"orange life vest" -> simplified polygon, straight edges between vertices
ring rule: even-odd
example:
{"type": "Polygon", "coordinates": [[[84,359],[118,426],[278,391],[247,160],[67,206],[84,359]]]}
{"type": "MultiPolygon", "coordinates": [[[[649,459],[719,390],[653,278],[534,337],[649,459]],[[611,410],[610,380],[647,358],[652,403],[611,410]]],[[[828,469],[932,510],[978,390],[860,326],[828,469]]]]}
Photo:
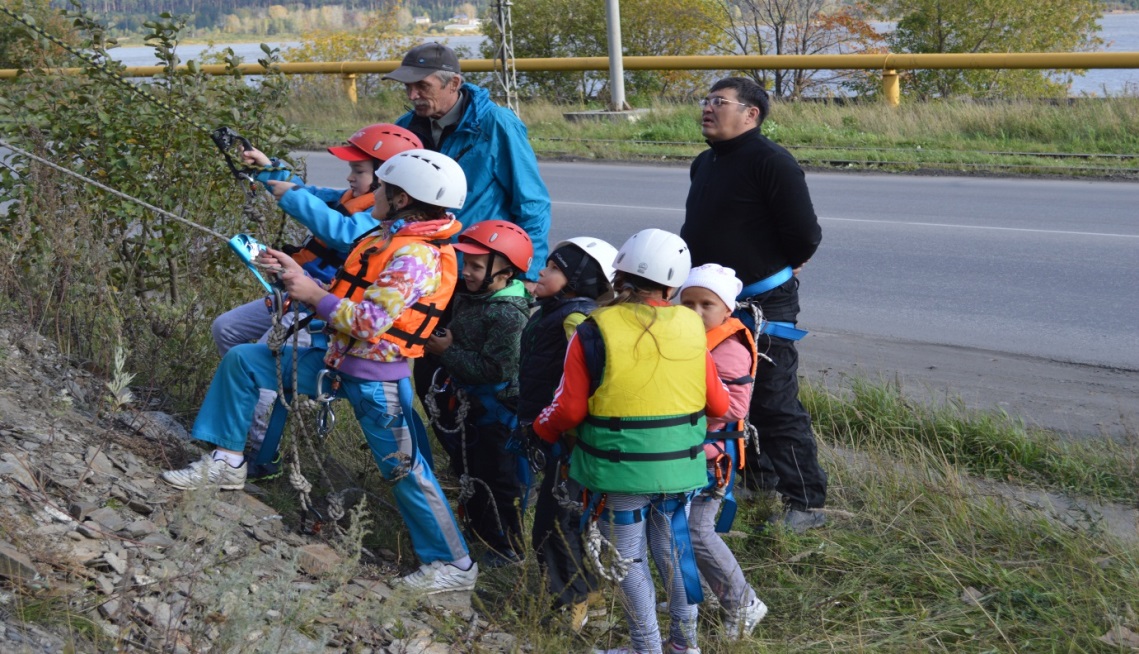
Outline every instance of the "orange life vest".
{"type": "MultiPolygon", "coordinates": [[[[322,262],[320,267],[327,266],[336,268],[342,265],[344,260],[342,255],[314,236],[310,236],[299,246],[290,246],[286,251],[297,263],[303,266],[318,259],[322,262]]],[[[356,213],[368,211],[374,206],[375,199],[374,194],[370,193],[353,197],[352,190],[348,189],[344,192],[335,208],[346,216],[351,216],[356,213]]]]}
{"type": "Polygon", "coordinates": [[[461,230],[462,224],[452,218],[446,226],[439,228],[438,221],[430,221],[430,225],[412,222],[390,237],[384,238],[382,234],[365,236],[358,241],[342,267],[333,279],[328,289],[333,295],[356,302],[360,302],[366,289],[377,281],[395,253],[405,245],[416,242],[422,242],[440,250],[442,278],[435,292],[429,296],[423,297],[400,313],[388,330],[368,340],[373,343],[385,339],[399,346],[401,355],[412,359],[423,356],[423,347],[438,323],[454,292],[458,277],[456,252],[448,239],[461,230]]]}
{"type": "MultiPolygon", "coordinates": [[[[738,318],[730,317],[724,323],[710,330],[706,331],[707,345],[709,351],[713,350],[722,343],[737,333],[741,334],[752,355],[752,359],[750,375],[754,381],[758,363],[757,348],[752,332],[738,318]]],[[[724,380],[728,383],[734,380],[724,380]]]]}
{"type": "MultiPolygon", "coordinates": [[[[722,380],[726,384],[739,384],[754,383],[758,362],[757,348],[752,331],[738,319],[730,316],[724,323],[706,332],[707,347],[710,352],[722,343],[738,334],[742,336],[751,354],[751,362],[750,379],[744,378],[733,380],[722,380]]],[[[745,438],[741,436],[737,440],[737,449],[739,461],[735,462],[739,470],[744,468],[746,455],[745,438]]],[[[718,448],[714,443],[710,443],[704,448],[709,459],[716,459],[716,451],[722,454],[723,450],[718,448]]],[[[744,420],[739,420],[731,431],[743,433],[745,427],[744,420]]]]}

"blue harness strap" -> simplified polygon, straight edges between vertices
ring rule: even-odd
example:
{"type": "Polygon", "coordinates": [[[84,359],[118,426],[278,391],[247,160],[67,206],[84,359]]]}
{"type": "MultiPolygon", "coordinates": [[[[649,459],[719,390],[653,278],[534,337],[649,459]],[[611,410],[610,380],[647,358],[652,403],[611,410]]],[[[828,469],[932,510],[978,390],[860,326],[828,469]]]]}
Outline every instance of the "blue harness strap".
{"type": "MultiPolygon", "coordinates": [[[[726,440],[711,438],[704,442],[720,444],[724,453],[730,460],[728,468],[728,476],[725,481],[720,514],[715,525],[715,531],[719,533],[726,533],[730,531],[736,515],[738,507],[733,491],[736,474],[736,464],[739,460],[738,455],[738,447],[736,439],[726,440]]],[[[709,468],[708,477],[709,484],[701,492],[694,501],[706,501],[710,499],[705,493],[717,491],[717,480],[713,470],[709,468]]]]}
{"type": "MultiPolygon", "coordinates": [[[[766,278],[758,281],[743,288],[737,296],[737,301],[744,301],[767,292],[784,284],[793,277],[793,269],[788,266],[766,278]]],[[[794,323],[773,321],[765,321],[759,332],[788,340],[797,341],[802,339],[809,332],[797,328],[794,323]]],[[[754,333],[756,326],[753,316],[747,311],[735,310],[732,315],[740,320],[754,333]]]]}
{"type": "MultiPolygon", "coordinates": [[[[764,321],[760,333],[766,334],[788,340],[796,341],[801,340],[804,336],[808,334],[808,331],[796,328],[795,323],[774,321],[764,321]]],[[[750,311],[736,309],[731,315],[738,319],[750,330],[755,333],[755,321],[750,311]]]]}
{"type": "Polygon", "coordinates": [[[598,509],[605,495],[601,493],[589,493],[589,499],[582,517],[581,526],[583,530],[590,518],[602,519],[614,525],[630,525],[645,521],[650,511],[656,510],[669,517],[673,547],[680,566],[688,604],[699,604],[704,600],[704,596],[689,529],[686,507],[696,492],[657,496],[647,506],[634,510],[616,511],[604,508],[598,509]]]}
{"type": "Polygon", "coordinates": [[[788,281],[793,277],[793,270],[790,265],[768,277],[753,283],[743,288],[737,296],[737,300],[742,300],[756,296],[767,292],[782,285],[788,281]]]}
{"type": "Polygon", "coordinates": [[[497,394],[509,386],[511,382],[501,382],[496,384],[482,384],[478,385],[456,384],[456,386],[478,400],[486,412],[476,421],[476,425],[482,426],[497,422],[502,424],[512,431],[518,426],[518,420],[516,414],[501,403],[497,398],[497,394]]]}

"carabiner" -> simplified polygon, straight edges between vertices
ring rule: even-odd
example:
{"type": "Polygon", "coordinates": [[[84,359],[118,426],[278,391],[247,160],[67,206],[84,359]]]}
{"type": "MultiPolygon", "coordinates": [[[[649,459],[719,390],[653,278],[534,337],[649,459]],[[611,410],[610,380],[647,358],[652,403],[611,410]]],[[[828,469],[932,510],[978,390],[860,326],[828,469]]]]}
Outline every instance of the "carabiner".
{"type": "Polygon", "coordinates": [[[322,404],[318,414],[317,423],[317,435],[323,439],[327,437],[332,431],[335,425],[335,414],[331,407],[331,402],[322,404]]]}
{"type": "Polygon", "coordinates": [[[445,391],[450,381],[444,368],[439,366],[432,374],[429,390],[438,393],[445,391]],[[439,382],[439,377],[442,372],[444,378],[441,384],[439,382]]]}
{"type": "Polygon", "coordinates": [[[324,368],[318,373],[316,383],[317,394],[315,401],[321,405],[318,415],[317,433],[323,439],[333,430],[335,423],[335,414],[332,409],[332,403],[336,398],[340,383],[339,378],[335,370],[324,368]],[[330,392],[326,393],[323,391],[325,378],[330,378],[330,392]]]}

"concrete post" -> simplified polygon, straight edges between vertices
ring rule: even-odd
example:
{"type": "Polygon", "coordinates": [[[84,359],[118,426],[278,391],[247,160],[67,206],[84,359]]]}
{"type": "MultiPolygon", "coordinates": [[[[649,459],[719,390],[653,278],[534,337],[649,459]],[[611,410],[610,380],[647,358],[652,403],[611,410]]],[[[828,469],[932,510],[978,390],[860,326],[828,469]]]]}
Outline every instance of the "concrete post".
{"type": "Polygon", "coordinates": [[[622,111],[630,107],[626,104],[623,76],[623,62],[619,6],[619,0],[606,0],[606,7],[609,65],[611,100],[610,111],[622,111]]]}

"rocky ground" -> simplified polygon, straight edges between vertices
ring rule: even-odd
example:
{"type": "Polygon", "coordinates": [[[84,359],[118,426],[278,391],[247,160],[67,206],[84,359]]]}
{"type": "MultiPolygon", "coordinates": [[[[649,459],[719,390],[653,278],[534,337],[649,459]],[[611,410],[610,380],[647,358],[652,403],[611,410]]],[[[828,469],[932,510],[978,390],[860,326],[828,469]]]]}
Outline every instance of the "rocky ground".
{"type": "Polygon", "coordinates": [[[201,455],[187,442],[184,429],[163,413],[123,411],[105,416],[107,390],[103,380],[70,366],[50,342],[27,329],[9,326],[0,330],[0,577],[0,652],[146,651],[151,652],[449,652],[451,646],[434,640],[444,624],[484,651],[517,651],[514,637],[494,632],[471,606],[469,595],[439,596],[428,606],[393,592],[386,582],[397,572],[391,552],[362,558],[358,539],[305,536],[285,527],[277,512],[247,492],[178,492],[157,479],[158,472],[201,455]]]}

